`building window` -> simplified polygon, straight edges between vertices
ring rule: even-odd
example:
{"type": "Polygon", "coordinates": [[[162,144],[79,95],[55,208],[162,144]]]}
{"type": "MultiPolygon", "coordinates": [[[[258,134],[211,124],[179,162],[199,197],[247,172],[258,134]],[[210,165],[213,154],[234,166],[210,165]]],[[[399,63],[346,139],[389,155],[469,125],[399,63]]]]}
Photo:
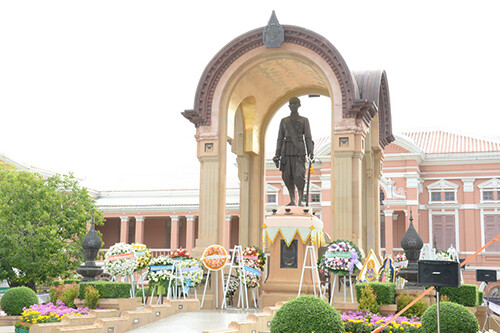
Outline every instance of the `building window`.
{"type": "Polygon", "coordinates": [[[320,202],[320,194],[311,194],[311,201],[312,203],[316,203],[320,202]]]}
{"type": "Polygon", "coordinates": [[[453,192],[447,192],[443,193],[445,194],[445,201],[455,201],[455,193],[453,192]]]}
{"type": "Polygon", "coordinates": [[[380,205],[383,205],[383,201],[385,200],[385,194],[381,189],[380,192],[380,205]]]}
{"type": "Polygon", "coordinates": [[[441,201],[441,192],[431,192],[431,201],[441,201]]]}
{"type": "Polygon", "coordinates": [[[268,194],[267,197],[267,203],[277,203],[277,198],[276,194],[268,194]]]}
{"type": "Polygon", "coordinates": [[[491,201],[494,200],[494,192],[492,191],[484,191],[483,194],[483,200],[485,201],[489,201],[487,200],[491,201]]]}
{"type": "Polygon", "coordinates": [[[455,215],[440,215],[436,214],[432,216],[432,242],[435,248],[439,251],[448,249],[452,245],[457,248],[456,242],[455,221],[455,215]]]}
{"type": "MultiPolygon", "coordinates": [[[[484,214],[484,233],[485,245],[500,233],[500,215],[492,214],[484,214]]],[[[484,250],[487,252],[500,252],[500,242],[496,241],[491,244],[491,245],[484,250]]]]}

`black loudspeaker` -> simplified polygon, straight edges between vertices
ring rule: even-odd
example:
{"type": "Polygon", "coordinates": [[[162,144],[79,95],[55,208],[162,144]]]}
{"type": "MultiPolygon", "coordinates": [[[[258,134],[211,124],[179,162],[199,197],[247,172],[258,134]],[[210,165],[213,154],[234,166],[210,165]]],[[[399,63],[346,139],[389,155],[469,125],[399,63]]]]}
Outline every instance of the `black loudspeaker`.
{"type": "Polygon", "coordinates": [[[497,280],[497,271],[495,270],[476,270],[476,280],[479,281],[488,283],[491,282],[496,282],[497,280]]]}
{"type": "Polygon", "coordinates": [[[427,286],[442,287],[460,287],[459,267],[459,263],[455,261],[429,260],[418,260],[418,284],[427,286]]]}

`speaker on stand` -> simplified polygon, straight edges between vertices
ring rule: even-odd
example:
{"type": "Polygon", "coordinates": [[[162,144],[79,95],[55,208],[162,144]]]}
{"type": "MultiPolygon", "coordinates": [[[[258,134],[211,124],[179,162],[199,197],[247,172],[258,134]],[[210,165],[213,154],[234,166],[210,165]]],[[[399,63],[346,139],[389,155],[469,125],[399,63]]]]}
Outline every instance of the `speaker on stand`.
{"type": "Polygon", "coordinates": [[[460,277],[459,262],[455,261],[431,260],[418,260],[418,269],[417,280],[418,284],[426,286],[434,286],[436,290],[437,306],[437,332],[440,333],[440,287],[460,287],[460,277]]]}
{"type": "MultiPolygon", "coordinates": [[[[483,325],[481,330],[483,333],[486,327],[486,326],[490,319],[495,321],[498,325],[500,325],[496,320],[494,316],[492,316],[490,308],[489,293],[489,282],[496,282],[497,280],[497,274],[496,270],[476,270],[476,280],[479,282],[485,282],[486,286],[485,288],[486,298],[487,311],[483,325]]],[[[489,329],[489,324],[488,327],[489,329]]]]}

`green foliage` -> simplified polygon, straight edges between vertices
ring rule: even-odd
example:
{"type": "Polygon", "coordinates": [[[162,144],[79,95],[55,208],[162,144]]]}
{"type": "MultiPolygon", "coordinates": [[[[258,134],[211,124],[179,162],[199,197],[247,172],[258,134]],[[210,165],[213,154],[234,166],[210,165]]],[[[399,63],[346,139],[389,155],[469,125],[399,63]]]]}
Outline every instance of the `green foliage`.
{"type": "Polygon", "coordinates": [[[482,291],[478,291],[478,296],[477,294],[478,298],[478,306],[483,304],[484,298],[484,292],[482,291]]]}
{"type": "Polygon", "coordinates": [[[19,315],[23,312],[23,307],[28,307],[34,304],[38,304],[39,302],[38,297],[35,292],[31,289],[23,286],[24,287],[17,287],[8,289],[1,299],[0,306],[4,312],[8,315],[19,315]]]}
{"type": "Polygon", "coordinates": [[[331,306],[326,302],[313,296],[300,296],[285,303],[276,313],[271,323],[270,329],[271,333],[334,333],[345,332],[343,322],[339,313],[331,306]]]}
{"type": "Polygon", "coordinates": [[[92,286],[87,286],[84,293],[85,295],[84,301],[84,305],[90,309],[95,309],[98,307],[99,303],[100,294],[98,290],[92,286]]]}
{"type": "Polygon", "coordinates": [[[74,291],[76,288],[76,293],[78,296],[78,287],[75,282],[71,284],[60,284],[56,286],[51,287],[51,288],[49,292],[49,297],[51,303],[56,304],[57,301],[62,301],[64,302],[66,306],[70,307],[73,302],[74,297],[72,301],[69,297],[75,293],[74,291]],[[73,291],[66,291],[70,289],[73,289],[73,291]],[[67,304],[68,300],[71,304],[67,304]]]}
{"type": "Polygon", "coordinates": [[[361,289],[361,295],[358,302],[358,309],[362,311],[368,311],[372,313],[372,314],[376,314],[379,313],[380,305],[377,301],[377,296],[373,289],[370,285],[364,285],[361,289]]]}
{"type": "MultiPolygon", "coordinates": [[[[427,309],[429,307],[426,303],[421,300],[419,300],[401,315],[408,317],[416,317],[421,318],[423,314],[427,309]]],[[[402,294],[398,297],[397,302],[397,311],[398,313],[405,307],[415,299],[416,298],[408,294],[402,294]]]]}
{"type": "Polygon", "coordinates": [[[100,298],[129,298],[130,296],[131,284],[129,283],[118,282],[104,281],[94,281],[90,282],[86,282],[80,283],[79,292],[79,298],[85,298],[85,288],[88,286],[92,286],[97,289],[100,295],[100,298]]]}
{"type": "MultiPolygon", "coordinates": [[[[68,307],[76,308],[75,304],[74,303],[74,299],[78,296],[79,292],[79,288],[77,284],[76,283],[72,283],[69,287],[64,290],[62,294],[61,301],[68,307]]],[[[64,285],[65,287],[69,285],[64,285]]]]}
{"type": "Polygon", "coordinates": [[[478,289],[476,285],[468,284],[463,284],[457,288],[449,287],[445,287],[441,288],[441,295],[445,295],[445,296],[449,297],[450,301],[466,306],[470,307],[474,307],[478,305],[478,289]]]}
{"type": "MultiPolygon", "coordinates": [[[[474,314],[462,305],[451,302],[445,302],[440,304],[440,319],[441,333],[476,333],[479,329],[478,321],[474,314]]],[[[437,304],[434,304],[427,309],[422,317],[422,327],[421,329],[423,333],[433,333],[437,332],[437,304]]]]}
{"type": "Polygon", "coordinates": [[[95,201],[90,197],[87,189],[80,187],[77,181],[72,175],[68,176],[55,175],[46,179],[37,174],[22,171],[4,170],[0,169],[0,278],[7,278],[9,282],[25,284],[30,282],[43,283],[73,271],[79,266],[83,259],[83,253],[80,242],[87,232],[86,223],[94,215],[98,224],[102,222],[102,212],[98,211],[95,201]]]}
{"type": "Polygon", "coordinates": [[[362,283],[358,283],[355,285],[357,301],[359,304],[360,300],[361,290],[365,285],[369,285],[374,291],[377,297],[378,304],[395,304],[395,294],[396,286],[394,283],[386,282],[364,282],[362,283]]]}

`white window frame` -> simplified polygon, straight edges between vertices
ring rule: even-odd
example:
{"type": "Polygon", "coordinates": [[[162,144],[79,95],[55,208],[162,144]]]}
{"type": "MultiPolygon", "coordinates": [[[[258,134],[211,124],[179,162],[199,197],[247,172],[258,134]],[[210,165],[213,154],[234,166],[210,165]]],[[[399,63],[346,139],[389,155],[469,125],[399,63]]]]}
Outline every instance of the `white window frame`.
{"type": "Polygon", "coordinates": [[[500,203],[500,196],[499,198],[500,192],[500,181],[498,178],[494,177],[493,178],[478,185],[478,187],[480,190],[480,203],[500,203]],[[484,192],[491,192],[489,191],[493,192],[493,200],[484,200],[484,192]]]}
{"type": "MultiPolygon", "coordinates": [[[[500,215],[500,211],[496,208],[493,210],[489,210],[485,211],[484,209],[481,209],[480,213],[480,217],[481,223],[480,222],[481,234],[481,246],[482,248],[485,244],[486,246],[485,235],[485,215],[500,215]]],[[[485,249],[486,250],[483,250],[485,254],[490,255],[500,254],[500,252],[489,252],[485,249]]]]}
{"type": "MultiPolygon", "coordinates": [[[[458,209],[454,209],[453,211],[449,210],[435,210],[429,209],[429,241],[432,245],[433,243],[433,218],[432,220],[433,215],[452,215],[456,218],[454,218],[455,224],[455,242],[456,246],[455,247],[458,252],[460,251],[460,245],[459,241],[460,237],[459,230],[459,214],[458,209]]],[[[483,233],[483,240],[484,238],[484,231],[483,233]]]]}
{"type": "Polygon", "coordinates": [[[444,179],[441,179],[427,186],[429,197],[429,204],[434,204],[438,203],[441,204],[458,204],[458,191],[459,185],[451,182],[444,179]],[[432,201],[432,193],[436,193],[441,192],[441,201],[432,201]],[[454,201],[448,201],[444,200],[446,192],[450,193],[454,193],[454,201]]]}

